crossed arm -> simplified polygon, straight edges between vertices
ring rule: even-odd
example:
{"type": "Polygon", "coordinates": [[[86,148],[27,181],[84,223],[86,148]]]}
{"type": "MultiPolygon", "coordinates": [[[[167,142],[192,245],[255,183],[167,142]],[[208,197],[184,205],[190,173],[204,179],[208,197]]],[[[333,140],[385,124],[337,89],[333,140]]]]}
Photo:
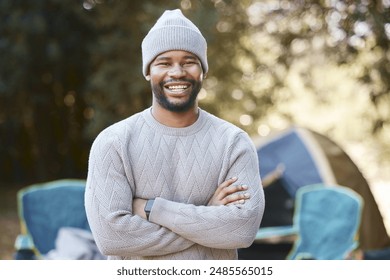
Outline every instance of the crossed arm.
{"type": "MultiPolygon", "coordinates": [[[[250,194],[242,192],[248,189],[246,185],[233,185],[233,183],[237,181],[237,177],[234,177],[227,180],[220,185],[219,185],[214,194],[206,206],[215,206],[235,204],[244,204],[246,200],[250,198],[250,194]]],[[[135,198],[133,201],[133,214],[141,217],[146,219],[146,215],[144,210],[147,200],[139,198],[135,198]]]]}
{"type": "MultiPolygon", "coordinates": [[[[164,255],[176,252],[190,247],[196,243],[165,227],[157,224],[146,221],[146,217],[144,209],[147,200],[138,198],[134,199],[131,212],[124,210],[109,211],[102,207],[102,201],[97,197],[106,197],[109,195],[102,193],[96,197],[87,194],[87,212],[91,213],[91,207],[98,209],[100,208],[100,212],[106,212],[105,218],[89,214],[89,218],[98,246],[102,253],[106,255],[129,256],[139,256],[164,255]],[[92,205],[89,201],[89,199],[96,200],[92,205]],[[147,240],[143,246],[141,239],[147,240]],[[130,233],[134,231],[134,235],[130,233]],[[163,240],[160,236],[164,236],[163,240]]],[[[244,185],[234,185],[238,178],[231,178],[221,184],[216,190],[213,196],[209,201],[207,206],[235,205],[244,204],[249,198],[248,193],[241,193],[248,188],[244,185]]]]}

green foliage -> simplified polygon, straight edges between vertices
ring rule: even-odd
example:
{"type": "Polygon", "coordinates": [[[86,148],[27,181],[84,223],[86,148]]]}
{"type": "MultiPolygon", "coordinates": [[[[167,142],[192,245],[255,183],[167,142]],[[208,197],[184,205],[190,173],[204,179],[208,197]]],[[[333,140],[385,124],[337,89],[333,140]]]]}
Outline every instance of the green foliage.
{"type": "MultiPolygon", "coordinates": [[[[284,1],[269,0],[265,1],[252,1],[248,13],[251,24],[252,43],[258,51],[257,65],[265,65],[253,72],[252,88],[264,77],[268,77],[269,87],[259,87],[273,96],[274,109],[278,109],[284,119],[297,124],[297,116],[306,110],[306,119],[315,119],[315,113],[304,107],[305,101],[300,108],[279,109],[282,105],[294,103],[302,90],[306,96],[304,101],[314,97],[318,102],[312,106],[317,109],[317,116],[321,110],[321,106],[328,107],[328,111],[335,111],[339,107],[347,107],[349,111],[333,122],[333,127],[323,128],[321,121],[312,128],[337,138],[336,131],[346,119],[353,120],[352,116],[358,116],[353,125],[349,124],[349,129],[360,133],[359,139],[351,137],[349,140],[375,140],[380,147],[383,160],[388,161],[390,154],[390,146],[387,140],[390,126],[390,2],[383,0],[345,1],[337,0],[316,1],[312,0],[300,1],[284,1]],[[357,107],[362,94],[366,95],[367,101],[365,108],[366,112],[356,115],[357,111],[365,107],[357,107]],[[349,102],[341,103],[343,97],[336,95],[339,91],[346,95],[345,91],[351,91],[349,102]],[[340,77],[348,74],[345,79],[334,79],[330,77],[341,70],[340,77]],[[333,79],[335,84],[324,87],[324,82],[333,79]],[[354,81],[355,85],[346,86],[350,80],[354,81]],[[322,78],[316,78],[320,71],[322,78]],[[295,86],[300,82],[300,87],[295,86]]],[[[339,139],[348,138],[349,134],[345,132],[338,135],[339,139]]],[[[332,119],[332,113],[322,120],[332,119]]],[[[253,131],[257,128],[249,127],[253,131]]]]}
{"type": "Polygon", "coordinates": [[[389,104],[390,98],[390,2],[373,0],[357,1],[271,1],[253,1],[249,14],[253,24],[253,28],[269,41],[274,42],[273,47],[278,50],[276,63],[284,69],[290,69],[297,61],[307,60],[306,86],[310,88],[314,87],[310,82],[310,69],[320,61],[319,56],[326,56],[327,61],[332,61],[340,65],[344,64],[353,65],[360,69],[355,74],[355,78],[369,88],[370,99],[377,108],[376,115],[372,120],[372,132],[379,132],[382,127],[390,125],[390,109],[382,109],[383,104],[389,104]]]}

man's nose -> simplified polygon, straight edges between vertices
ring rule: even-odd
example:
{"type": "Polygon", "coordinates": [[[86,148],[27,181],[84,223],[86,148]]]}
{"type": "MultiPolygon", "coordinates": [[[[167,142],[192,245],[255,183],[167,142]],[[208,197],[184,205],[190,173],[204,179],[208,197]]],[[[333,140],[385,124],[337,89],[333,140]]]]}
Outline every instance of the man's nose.
{"type": "Polygon", "coordinates": [[[185,71],[183,67],[180,65],[173,65],[169,71],[169,73],[168,74],[173,77],[180,77],[185,75],[185,71]]]}

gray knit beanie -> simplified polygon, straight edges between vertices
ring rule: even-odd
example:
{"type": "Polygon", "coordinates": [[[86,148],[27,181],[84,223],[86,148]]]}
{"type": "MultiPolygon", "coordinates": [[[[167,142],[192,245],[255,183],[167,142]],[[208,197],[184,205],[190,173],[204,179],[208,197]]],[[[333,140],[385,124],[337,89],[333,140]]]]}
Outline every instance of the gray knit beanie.
{"type": "Polygon", "coordinates": [[[148,73],[150,64],[155,58],[155,57],[164,52],[174,50],[181,50],[190,52],[196,55],[200,59],[204,74],[206,74],[208,70],[207,55],[207,44],[205,39],[202,35],[200,31],[190,20],[185,17],[179,9],[174,10],[169,10],[165,11],[148,33],[142,43],[143,75],[146,77],[148,73]]]}

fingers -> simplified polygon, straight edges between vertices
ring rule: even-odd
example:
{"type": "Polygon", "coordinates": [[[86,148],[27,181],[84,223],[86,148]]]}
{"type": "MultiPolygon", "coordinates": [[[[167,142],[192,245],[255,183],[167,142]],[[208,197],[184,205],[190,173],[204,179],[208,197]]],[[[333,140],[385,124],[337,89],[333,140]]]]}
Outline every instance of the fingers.
{"type": "Polygon", "coordinates": [[[248,188],[246,185],[233,185],[238,179],[236,176],[225,181],[218,186],[213,196],[208,203],[209,206],[213,205],[215,206],[219,205],[236,204],[243,204],[246,200],[250,198],[249,194],[245,192],[248,188]]]}
{"type": "Polygon", "coordinates": [[[223,205],[232,204],[241,204],[245,203],[245,200],[249,199],[250,195],[249,194],[244,192],[249,188],[245,185],[231,185],[222,189],[218,196],[221,201],[223,205]]]}
{"type": "Polygon", "coordinates": [[[237,177],[233,177],[225,181],[220,185],[218,187],[217,191],[220,191],[229,186],[235,182],[236,182],[238,178],[237,177]]]}
{"type": "Polygon", "coordinates": [[[220,192],[224,194],[223,197],[227,196],[234,193],[247,190],[249,188],[245,185],[233,185],[226,187],[220,192]]]}
{"type": "Polygon", "coordinates": [[[225,205],[232,204],[244,204],[246,200],[250,198],[250,197],[249,193],[236,193],[231,195],[230,195],[224,198],[223,200],[225,205]]]}
{"type": "Polygon", "coordinates": [[[214,196],[215,197],[219,199],[223,199],[227,194],[226,193],[227,190],[225,189],[230,186],[235,182],[237,181],[237,177],[233,177],[229,179],[220,184],[216,190],[214,196]]]}

